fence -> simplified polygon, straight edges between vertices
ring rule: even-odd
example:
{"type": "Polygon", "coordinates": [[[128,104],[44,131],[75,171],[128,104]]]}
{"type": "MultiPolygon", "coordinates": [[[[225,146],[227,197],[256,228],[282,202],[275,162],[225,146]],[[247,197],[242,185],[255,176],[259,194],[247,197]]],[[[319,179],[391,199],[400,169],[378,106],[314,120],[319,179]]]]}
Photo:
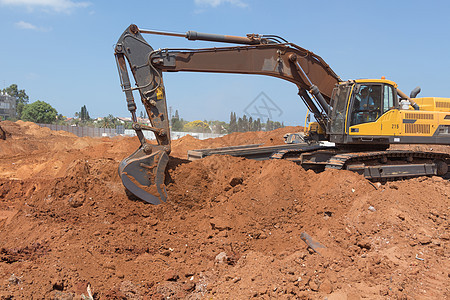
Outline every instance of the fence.
{"type": "Polygon", "coordinates": [[[102,128],[75,126],[66,125],[48,124],[37,124],[42,127],[46,127],[56,131],[63,130],[74,134],[80,137],[88,136],[93,137],[114,136],[118,135],[122,132],[123,134],[123,128],[112,128],[114,129],[108,128],[102,128]]]}
{"type": "MultiPolygon", "coordinates": [[[[178,139],[187,135],[190,135],[195,138],[202,140],[210,138],[215,138],[220,137],[226,135],[224,134],[203,133],[187,132],[179,132],[171,131],[171,139],[174,140],[178,139]]],[[[153,132],[147,131],[143,131],[145,138],[150,140],[154,140],[155,138],[153,132]]],[[[129,129],[125,129],[124,131],[124,135],[129,136],[135,136],[136,134],[134,130],[129,129]]]]}
{"type": "MultiPolygon", "coordinates": [[[[101,137],[108,136],[108,137],[120,135],[131,136],[135,136],[136,134],[134,130],[130,129],[126,129],[122,126],[118,126],[112,129],[110,128],[81,127],[77,126],[62,125],[50,124],[37,124],[42,127],[46,127],[56,131],[63,130],[74,134],[80,137],[88,136],[93,137],[101,137]]],[[[224,136],[224,134],[203,133],[185,132],[177,132],[171,131],[171,140],[178,139],[184,136],[189,135],[201,140],[210,138],[214,138],[224,136]]],[[[143,132],[146,139],[153,140],[155,139],[153,132],[143,130],[143,132]]]]}

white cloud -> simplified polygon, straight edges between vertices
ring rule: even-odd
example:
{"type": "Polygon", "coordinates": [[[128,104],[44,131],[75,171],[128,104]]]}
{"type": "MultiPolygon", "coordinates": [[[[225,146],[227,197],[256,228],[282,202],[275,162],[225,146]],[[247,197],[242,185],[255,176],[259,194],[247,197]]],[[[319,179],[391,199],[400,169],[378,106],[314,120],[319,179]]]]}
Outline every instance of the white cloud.
{"type": "Polygon", "coordinates": [[[14,24],[18,28],[26,30],[44,31],[49,31],[51,30],[43,27],[39,27],[28,22],[22,21],[20,21],[14,24]]]}
{"type": "Polygon", "coordinates": [[[232,4],[230,5],[236,6],[241,8],[245,8],[248,7],[248,4],[240,0],[194,0],[195,4],[199,6],[206,6],[217,7],[222,4],[227,3],[232,4]]]}
{"type": "Polygon", "coordinates": [[[16,27],[20,28],[20,29],[37,30],[38,28],[34,25],[30,23],[24,21],[20,21],[16,23],[15,22],[16,27]]]}
{"type": "Polygon", "coordinates": [[[35,8],[41,8],[41,9],[54,11],[59,13],[61,12],[68,13],[72,12],[75,8],[83,8],[87,7],[92,4],[88,2],[77,2],[70,0],[0,0],[0,4],[8,6],[15,6],[24,7],[29,10],[33,10],[35,8]]]}

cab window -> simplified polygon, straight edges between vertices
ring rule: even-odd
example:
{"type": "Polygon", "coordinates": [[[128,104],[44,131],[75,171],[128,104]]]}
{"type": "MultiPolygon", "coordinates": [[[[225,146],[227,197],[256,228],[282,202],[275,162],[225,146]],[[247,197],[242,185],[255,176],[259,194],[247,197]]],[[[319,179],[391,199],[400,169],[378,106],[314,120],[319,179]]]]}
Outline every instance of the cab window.
{"type": "Polygon", "coordinates": [[[394,94],[393,87],[389,85],[384,85],[383,102],[383,113],[393,108],[394,108],[394,94]]]}
{"type": "Polygon", "coordinates": [[[381,116],[382,112],[382,85],[359,84],[354,95],[352,109],[350,125],[355,125],[369,122],[373,122],[381,116]]]}

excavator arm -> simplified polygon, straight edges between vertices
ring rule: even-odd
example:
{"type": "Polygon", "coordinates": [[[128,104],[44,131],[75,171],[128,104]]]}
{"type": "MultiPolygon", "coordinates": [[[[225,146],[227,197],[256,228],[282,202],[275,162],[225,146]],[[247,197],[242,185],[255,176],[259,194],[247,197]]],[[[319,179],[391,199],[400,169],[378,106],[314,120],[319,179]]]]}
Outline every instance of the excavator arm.
{"type": "Polygon", "coordinates": [[[131,25],[125,31],[116,44],[115,52],[121,83],[133,121],[133,126],[141,143],[141,147],[119,165],[119,173],[126,188],[141,199],[154,204],[158,204],[167,198],[164,183],[164,173],[170,151],[170,129],[162,73],[179,71],[248,74],[272,76],[292,82],[299,88],[299,96],[324,129],[331,113],[330,100],[333,89],[340,79],[320,56],[276,36],[262,36],[253,34],[242,37],[200,33],[191,31],[184,34],[172,33],[140,29],[135,25],[131,25]],[[237,44],[229,47],[221,47],[197,49],[162,49],[154,50],[140,34],[145,33],[184,37],[190,40],[203,40],[237,44]],[[136,106],[133,96],[134,89],[138,91],[152,126],[142,126],[136,120],[136,106]],[[149,130],[154,132],[158,145],[150,145],[144,137],[142,130],[149,130]],[[128,68],[133,75],[137,87],[132,87],[128,73],[128,68]]]}

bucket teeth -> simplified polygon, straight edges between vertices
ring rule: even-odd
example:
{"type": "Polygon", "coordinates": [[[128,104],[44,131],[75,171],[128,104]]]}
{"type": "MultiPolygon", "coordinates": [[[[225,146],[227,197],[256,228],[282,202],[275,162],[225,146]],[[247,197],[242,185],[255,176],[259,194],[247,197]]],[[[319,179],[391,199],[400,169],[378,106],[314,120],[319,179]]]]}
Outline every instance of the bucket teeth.
{"type": "Polygon", "coordinates": [[[145,201],[152,204],[159,204],[167,201],[167,195],[166,188],[164,184],[165,171],[169,158],[167,154],[164,150],[155,151],[150,154],[146,154],[141,147],[131,155],[122,161],[119,166],[119,175],[124,185],[132,194],[145,201]]]}

